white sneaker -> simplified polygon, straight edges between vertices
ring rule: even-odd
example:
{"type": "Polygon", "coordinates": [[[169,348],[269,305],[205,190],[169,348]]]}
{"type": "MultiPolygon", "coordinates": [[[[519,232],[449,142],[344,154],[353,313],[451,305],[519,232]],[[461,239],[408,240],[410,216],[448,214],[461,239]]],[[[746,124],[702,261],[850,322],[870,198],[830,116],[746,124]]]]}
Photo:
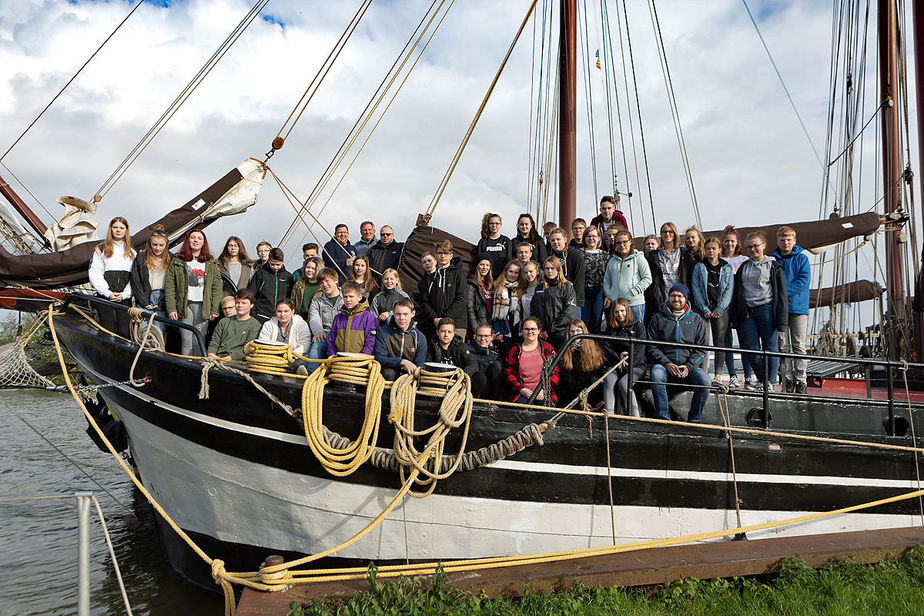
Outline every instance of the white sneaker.
{"type": "Polygon", "coordinates": [[[307,368],[303,365],[299,365],[296,369],[296,374],[303,376],[308,376],[309,372],[308,374],[307,368]]]}
{"type": "Polygon", "coordinates": [[[745,381],[745,387],[752,389],[760,389],[760,384],[754,375],[753,375],[745,381]]]}
{"type": "Polygon", "coordinates": [[[729,388],[738,388],[742,385],[741,384],[737,376],[738,375],[734,375],[729,378],[728,385],[729,388]]]}

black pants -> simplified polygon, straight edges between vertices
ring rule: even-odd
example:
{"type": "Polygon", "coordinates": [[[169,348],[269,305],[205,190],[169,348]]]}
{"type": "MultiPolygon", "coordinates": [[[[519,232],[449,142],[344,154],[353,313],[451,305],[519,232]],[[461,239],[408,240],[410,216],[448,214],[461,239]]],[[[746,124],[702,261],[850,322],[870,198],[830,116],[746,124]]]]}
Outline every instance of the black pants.
{"type": "MultiPolygon", "coordinates": [[[[125,338],[129,338],[130,334],[130,320],[127,311],[101,304],[97,304],[96,307],[100,325],[106,329],[125,338]]],[[[116,303],[127,307],[131,307],[131,299],[126,299],[116,303]]]]}

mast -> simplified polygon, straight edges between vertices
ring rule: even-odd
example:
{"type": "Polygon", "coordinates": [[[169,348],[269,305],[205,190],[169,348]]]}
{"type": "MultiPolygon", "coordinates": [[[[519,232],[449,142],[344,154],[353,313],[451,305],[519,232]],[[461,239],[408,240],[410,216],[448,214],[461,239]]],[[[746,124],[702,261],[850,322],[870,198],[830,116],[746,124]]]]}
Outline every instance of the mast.
{"type": "Polygon", "coordinates": [[[577,79],[576,70],[577,41],[576,16],[577,9],[576,0],[561,0],[560,20],[560,66],[559,171],[559,225],[568,226],[576,216],[576,151],[577,147],[576,114],[577,79]]]}
{"type": "MultiPolygon", "coordinates": [[[[878,0],[878,26],[880,102],[884,102],[881,113],[881,122],[884,190],[883,195],[885,215],[902,212],[901,193],[903,177],[901,162],[899,116],[897,106],[899,100],[898,91],[899,76],[897,65],[898,38],[897,33],[897,12],[895,0],[878,0]]],[[[905,303],[903,246],[904,240],[900,222],[893,222],[886,245],[887,279],[890,312],[899,319],[905,315],[905,303]]]]}
{"type": "Polygon", "coordinates": [[[6,181],[0,176],[0,193],[38,234],[38,239],[47,242],[43,236],[47,228],[41,220],[25,203],[6,181]]]}

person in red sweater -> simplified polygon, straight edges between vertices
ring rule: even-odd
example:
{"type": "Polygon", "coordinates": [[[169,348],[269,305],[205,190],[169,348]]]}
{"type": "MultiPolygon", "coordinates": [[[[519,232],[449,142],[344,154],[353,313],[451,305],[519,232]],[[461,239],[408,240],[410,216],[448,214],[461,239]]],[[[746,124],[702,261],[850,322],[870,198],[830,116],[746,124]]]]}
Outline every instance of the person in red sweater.
{"type": "MultiPolygon", "coordinates": [[[[529,316],[523,320],[521,325],[522,339],[520,344],[513,345],[507,355],[504,373],[509,388],[508,400],[512,402],[526,403],[535,390],[540,387],[543,365],[546,359],[555,356],[555,349],[548,343],[540,340],[541,322],[536,316],[529,316]]],[[[540,390],[533,403],[555,407],[557,400],[557,390],[559,382],[559,368],[557,365],[549,376],[550,392],[540,390]]]]}
{"type": "MultiPolygon", "coordinates": [[[[603,238],[608,238],[607,233],[610,228],[615,225],[623,228],[628,229],[628,223],[625,217],[621,211],[617,209],[615,197],[607,195],[601,198],[600,205],[600,214],[591,220],[590,226],[598,226],[603,238]]],[[[609,243],[605,241],[605,246],[609,247],[609,243]]]]}

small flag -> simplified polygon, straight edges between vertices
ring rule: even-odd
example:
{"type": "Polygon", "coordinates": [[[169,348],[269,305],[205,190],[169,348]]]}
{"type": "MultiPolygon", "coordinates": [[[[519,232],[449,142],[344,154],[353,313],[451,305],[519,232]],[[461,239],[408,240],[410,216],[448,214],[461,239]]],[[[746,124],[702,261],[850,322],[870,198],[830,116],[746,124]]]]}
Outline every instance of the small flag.
{"type": "Polygon", "coordinates": [[[596,68],[601,70],[602,66],[601,68],[600,54],[599,49],[597,49],[595,54],[596,58],[596,68]]]}

